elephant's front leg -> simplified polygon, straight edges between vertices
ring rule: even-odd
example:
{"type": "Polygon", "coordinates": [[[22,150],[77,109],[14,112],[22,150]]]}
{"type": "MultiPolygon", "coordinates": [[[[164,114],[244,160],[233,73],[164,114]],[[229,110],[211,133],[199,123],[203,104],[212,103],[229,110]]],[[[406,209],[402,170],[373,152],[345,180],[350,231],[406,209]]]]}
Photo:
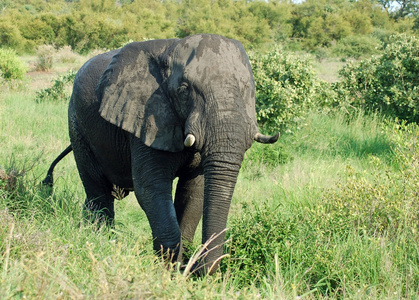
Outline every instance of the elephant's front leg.
{"type": "Polygon", "coordinates": [[[188,242],[192,242],[198,224],[202,216],[203,211],[204,189],[204,175],[197,175],[198,176],[189,179],[179,178],[176,190],[175,202],[175,206],[177,218],[183,236],[188,242]]]}
{"type": "Polygon", "coordinates": [[[171,259],[176,260],[179,250],[181,239],[181,234],[176,215],[172,197],[172,183],[174,176],[173,165],[173,161],[161,151],[157,151],[148,149],[133,157],[133,178],[135,193],[138,201],[140,205],[145,212],[152,230],[153,240],[153,247],[156,252],[169,255],[171,259]]]}
{"type": "MultiPolygon", "coordinates": [[[[192,243],[197,226],[202,216],[203,210],[204,188],[204,175],[194,175],[192,176],[180,177],[176,188],[175,205],[176,213],[182,236],[183,242],[192,243]]],[[[183,258],[182,255],[185,249],[183,244],[180,253],[180,257],[177,259],[181,262],[183,258]]]]}

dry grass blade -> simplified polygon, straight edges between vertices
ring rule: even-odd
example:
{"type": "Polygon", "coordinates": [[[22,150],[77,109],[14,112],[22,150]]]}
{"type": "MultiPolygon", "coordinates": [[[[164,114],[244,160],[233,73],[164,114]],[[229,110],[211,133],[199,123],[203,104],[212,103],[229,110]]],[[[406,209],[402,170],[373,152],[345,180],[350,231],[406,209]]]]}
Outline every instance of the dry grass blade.
{"type": "MultiPolygon", "coordinates": [[[[199,261],[206,257],[209,253],[215,249],[220,247],[226,243],[226,241],[222,244],[221,245],[217,245],[214,247],[210,249],[208,249],[209,244],[219,237],[220,235],[224,234],[227,229],[223,230],[217,234],[212,235],[210,239],[209,239],[195,251],[193,255],[188,262],[183,273],[184,278],[185,277],[189,277],[193,272],[198,270],[204,267],[206,265],[203,265],[196,269],[192,271],[193,266],[199,261]]],[[[215,260],[209,269],[210,272],[216,264],[223,258],[229,255],[227,254],[220,256],[216,261],[215,260]]]]}
{"type": "Polygon", "coordinates": [[[120,200],[124,199],[127,195],[127,191],[126,193],[125,189],[119,187],[114,184],[113,187],[113,191],[111,193],[113,197],[117,200],[120,200]]]}
{"type": "Polygon", "coordinates": [[[13,238],[13,233],[15,224],[13,222],[11,225],[9,236],[7,240],[6,239],[6,244],[5,251],[3,255],[4,259],[3,267],[2,278],[5,279],[8,273],[8,269],[10,254],[11,245],[10,245],[13,238]]]}

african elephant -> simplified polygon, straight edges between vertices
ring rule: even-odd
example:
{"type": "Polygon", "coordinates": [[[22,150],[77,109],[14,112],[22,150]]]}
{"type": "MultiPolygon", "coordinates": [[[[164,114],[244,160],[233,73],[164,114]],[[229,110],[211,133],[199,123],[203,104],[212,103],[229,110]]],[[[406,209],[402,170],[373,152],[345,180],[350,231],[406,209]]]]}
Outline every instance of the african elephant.
{"type": "MultiPolygon", "coordinates": [[[[126,191],[134,191],[140,205],[145,212],[151,227],[155,251],[169,252],[174,260],[181,256],[181,236],[187,240],[192,241],[198,223],[203,215],[202,243],[206,242],[214,235],[220,234],[208,245],[206,256],[196,267],[207,273],[213,273],[219,264],[229,208],[243,156],[254,140],[263,143],[274,143],[280,135],[266,136],[258,132],[255,109],[255,86],[250,64],[246,53],[240,42],[216,35],[200,34],[180,39],[155,40],[131,43],[120,49],[99,55],[86,62],[76,75],[68,112],[70,144],[63,155],[73,150],[77,166],[86,194],[85,210],[93,212],[111,225],[114,218],[114,198],[113,187],[117,186],[126,191]],[[172,182],[178,176],[174,202],[172,198],[172,182]]],[[[52,180],[52,170],[56,162],[51,167],[46,180],[52,180]]]]}

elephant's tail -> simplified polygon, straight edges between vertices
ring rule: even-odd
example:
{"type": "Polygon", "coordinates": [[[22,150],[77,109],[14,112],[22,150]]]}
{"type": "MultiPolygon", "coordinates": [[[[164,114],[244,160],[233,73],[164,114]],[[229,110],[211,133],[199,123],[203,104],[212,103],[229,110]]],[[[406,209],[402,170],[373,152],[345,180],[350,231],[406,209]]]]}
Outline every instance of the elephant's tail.
{"type": "Polygon", "coordinates": [[[62,159],[73,150],[72,147],[71,143],[52,163],[47,173],[47,175],[43,181],[42,182],[43,185],[46,186],[52,187],[53,185],[53,171],[55,167],[58,163],[62,159]]]}

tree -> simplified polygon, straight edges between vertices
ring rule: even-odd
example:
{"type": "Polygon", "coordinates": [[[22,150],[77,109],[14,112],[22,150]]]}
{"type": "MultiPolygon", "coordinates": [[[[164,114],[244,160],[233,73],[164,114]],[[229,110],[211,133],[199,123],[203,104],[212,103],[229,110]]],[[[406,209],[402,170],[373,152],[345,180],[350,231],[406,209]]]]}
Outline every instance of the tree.
{"type": "Polygon", "coordinates": [[[179,18],[177,28],[177,36],[182,38],[192,34],[201,33],[210,33],[223,35],[229,38],[233,38],[242,42],[245,47],[254,47],[269,41],[270,29],[267,19],[260,19],[248,9],[252,6],[244,0],[233,1],[229,0],[184,0],[179,7],[179,18]]]}
{"type": "Polygon", "coordinates": [[[383,6],[384,9],[396,20],[407,17],[408,16],[417,16],[419,8],[419,1],[405,0],[389,1],[391,0],[377,0],[378,3],[383,6]]]}
{"type": "Polygon", "coordinates": [[[395,16],[396,19],[401,18],[408,16],[416,15],[418,12],[419,5],[419,1],[410,1],[406,0],[400,1],[396,1],[398,4],[400,8],[398,10],[395,16]]]}

